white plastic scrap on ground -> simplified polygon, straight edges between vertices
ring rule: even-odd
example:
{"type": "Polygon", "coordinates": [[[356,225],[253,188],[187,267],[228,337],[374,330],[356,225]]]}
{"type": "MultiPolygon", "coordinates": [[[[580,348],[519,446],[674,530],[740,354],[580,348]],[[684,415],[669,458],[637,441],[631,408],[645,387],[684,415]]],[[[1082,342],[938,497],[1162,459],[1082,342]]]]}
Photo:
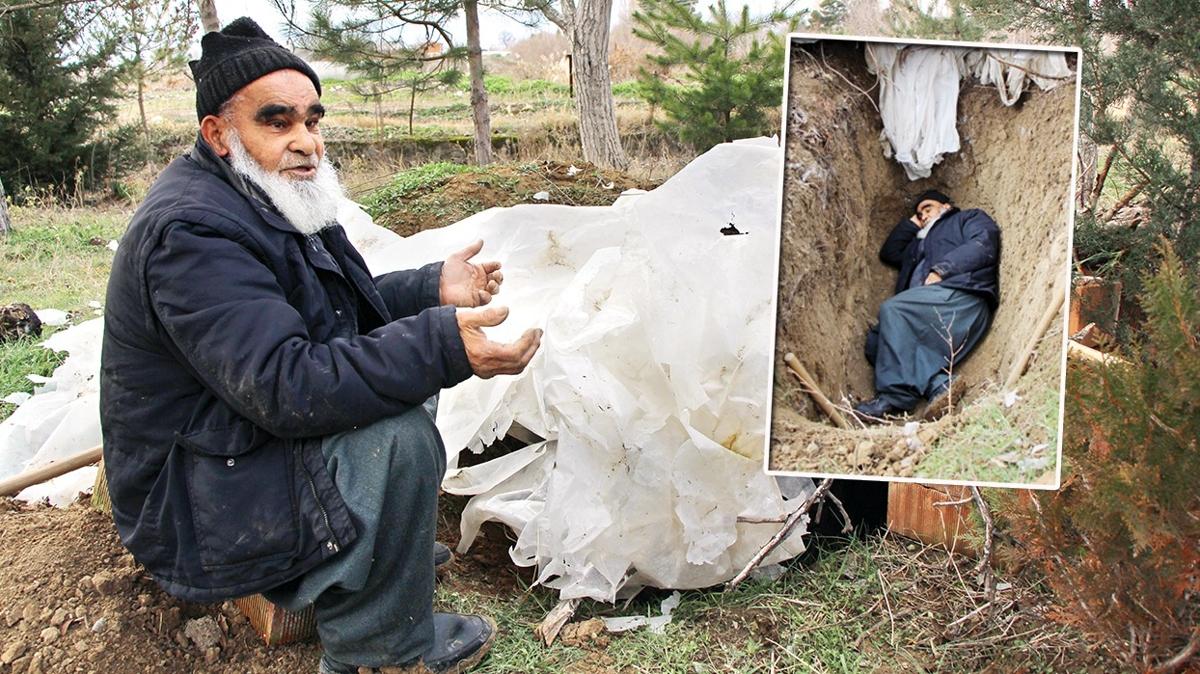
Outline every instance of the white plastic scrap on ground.
{"type": "Polygon", "coordinates": [[[866,58],[869,70],[878,76],[880,113],[884,128],[881,137],[887,155],[901,164],[910,180],[929,177],[932,169],[944,156],[960,150],[960,140],[956,127],[960,78],[971,75],[985,85],[995,85],[1001,100],[1006,106],[1014,105],[1031,82],[1045,91],[1074,79],[1074,72],[1070,69],[1062,52],[1007,49],[974,49],[873,43],[866,46],[866,58]]]}
{"type": "MultiPolygon", "coordinates": [[[[510,555],[516,564],[539,567],[538,580],[567,598],[588,597],[609,602],[645,586],[686,589],[728,581],[778,529],[779,524],[738,522],[738,518],[775,519],[797,506],[814,487],[809,479],[769,477],[762,473],[774,310],[774,267],[782,151],[773,140],[761,139],[717,146],[653,191],[623,194],[610,208],[527,205],[485,211],[453,225],[403,238],[376,226],[350,201],[338,216],[376,275],[441,259],[480,237],[487,243],[478,259],[502,260],[506,283],[495,301],[512,309],[505,324],[489,330],[491,338],[508,342],[533,325],[545,329],[541,349],[523,375],[471,380],[442,393],[437,420],[450,455],[446,491],[472,496],[463,513],[461,551],[470,547],[483,522],[497,520],[518,534],[510,555]],[[547,440],[465,469],[457,469],[460,448],[481,449],[503,435],[515,421],[547,440]],[[748,236],[721,235],[730,213],[749,226],[748,236]]],[[[99,443],[95,378],[98,368],[99,320],[60,332],[55,338],[88,329],[51,382],[0,426],[0,478],[99,443]],[[47,398],[72,383],[65,370],[84,376],[73,384],[74,403],[47,398]]],[[[20,496],[66,502],[93,477],[89,474],[71,483],[20,496]]],[[[763,562],[773,564],[803,552],[803,525],[763,562]]]]}

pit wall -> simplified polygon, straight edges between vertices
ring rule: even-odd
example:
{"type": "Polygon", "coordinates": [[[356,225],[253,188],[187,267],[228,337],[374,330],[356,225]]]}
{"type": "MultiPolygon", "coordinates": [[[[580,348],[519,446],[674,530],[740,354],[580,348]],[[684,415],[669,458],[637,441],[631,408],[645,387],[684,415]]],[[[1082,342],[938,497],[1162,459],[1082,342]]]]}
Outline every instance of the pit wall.
{"type": "MultiPolygon", "coordinates": [[[[1049,92],[1031,91],[1013,108],[1003,106],[994,90],[964,79],[959,97],[958,128],[963,148],[936,165],[930,178],[909,182],[898,164],[883,156],[875,79],[866,69],[862,43],[836,42],[792,46],[789,83],[775,380],[775,423],[824,419],[781,361],[783,353],[794,352],[834,402],[852,393],[862,400],[873,395],[873,371],[862,355],[863,335],[876,318],[879,304],[892,294],[896,271],[878,261],[878,248],[898,220],[910,213],[912,198],[927,187],[948,192],[962,208],[983,208],[996,220],[1002,230],[1001,304],[989,334],[958,372],[968,386],[1004,379],[1067,272],[1068,215],[1074,105],[1074,87],[1063,85],[1049,92]]],[[[1038,359],[1053,359],[1062,353],[1057,347],[1039,349],[1038,359]]]]}

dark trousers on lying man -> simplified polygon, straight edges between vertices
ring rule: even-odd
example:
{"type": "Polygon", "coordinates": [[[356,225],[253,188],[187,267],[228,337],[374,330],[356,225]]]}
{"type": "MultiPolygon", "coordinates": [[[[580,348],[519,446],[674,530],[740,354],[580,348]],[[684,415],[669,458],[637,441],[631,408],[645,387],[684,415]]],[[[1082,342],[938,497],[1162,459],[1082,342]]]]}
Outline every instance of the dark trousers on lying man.
{"type": "Polygon", "coordinates": [[[964,291],[933,284],[908,289],[886,300],[880,307],[878,324],[868,332],[864,354],[875,369],[876,396],[899,410],[911,410],[923,399],[934,399],[947,387],[951,370],[957,367],[975,347],[988,329],[992,313],[984,297],[964,291]]]}

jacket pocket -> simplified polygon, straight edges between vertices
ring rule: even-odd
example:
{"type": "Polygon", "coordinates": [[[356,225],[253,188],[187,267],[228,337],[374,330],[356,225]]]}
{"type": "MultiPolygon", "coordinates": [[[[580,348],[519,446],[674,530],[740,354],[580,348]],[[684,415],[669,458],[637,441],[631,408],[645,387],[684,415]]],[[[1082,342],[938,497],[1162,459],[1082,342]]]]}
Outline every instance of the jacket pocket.
{"type": "Polygon", "coordinates": [[[284,441],[270,436],[251,424],[247,423],[222,428],[201,430],[177,435],[178,442],[187,450],[185,477],[199,560],[203,568],[225,567],[278,556],[295,556],[299,546],[299,520],[295,499],[293,458],[284,441]]]}

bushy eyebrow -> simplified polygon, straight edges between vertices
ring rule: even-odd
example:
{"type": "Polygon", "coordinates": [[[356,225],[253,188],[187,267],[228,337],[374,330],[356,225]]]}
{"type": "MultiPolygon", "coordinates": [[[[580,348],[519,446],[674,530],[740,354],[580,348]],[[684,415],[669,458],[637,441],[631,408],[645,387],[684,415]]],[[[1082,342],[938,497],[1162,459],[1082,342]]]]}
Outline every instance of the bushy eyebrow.
{"type": "MultiPolygon", "coordinates": [[[[259,122],[265,122],[278,116],[291,117],[297,116],[298,112],[296,108],[292,106],[275,103],[265,105],[258,109],[255,115],[255,120],[259,122]]],[[[325,109],[323,105],[319,103],[314,103],[307,108],[307,116],[319,116],[323,117],[325,114],[325,109]]]]}

